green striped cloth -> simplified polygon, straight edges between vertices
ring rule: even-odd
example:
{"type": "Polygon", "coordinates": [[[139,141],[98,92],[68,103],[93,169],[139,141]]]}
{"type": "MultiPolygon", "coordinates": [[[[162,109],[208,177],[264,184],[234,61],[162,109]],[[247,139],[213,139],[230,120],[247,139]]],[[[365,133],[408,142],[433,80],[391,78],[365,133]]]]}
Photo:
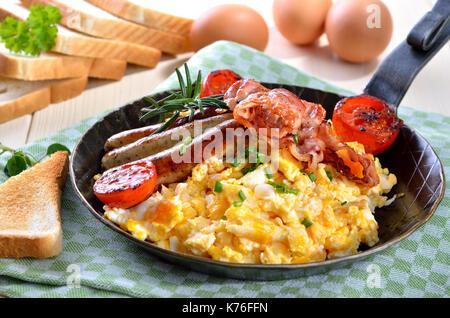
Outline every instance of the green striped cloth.
{"type": "MultiPolygon", "coordinates": [[[[63,195],[61,212],[65,241],[63,252],[55,258],[43,260],[25,259],[0,259],[0,294],[21,297],[251,297],[448,297],[450,293],[449,283],[450,243],[450,194],[447,189],[443,201],[431,219],[411,236],[396,245],[366,259],[323,274],[287,280],[263,282],[243,281],[216,277],[188,270],[182,267],[170,264],[156,258],[97,221],[81,203],[76,196],[69,181],[67,182],[63,195]],[[379,284],[374,285],[370,276],[379,270],[379,284]],[[74,267],[79,270],[80,286],[67,283],[76,282],[74,267]]],[[[188,63],[193,75],[200,68],[204,74],[212,70],[223,68],[232,69],[244,76],[263,81],[301,85],[344,94],[349,93],[313,77],[259,52],[244,46],[222,41],[205,48],[193,56],[188,63]]],[[[450,117],[418,111],[402,106],[398,112],[405,123],[417,129],[433,146],[445,166],[446,174],[450,173],[450,117]]],[[[82,135],[101,115],[83,121],[54,135],[22,147],[37,156],[44,154],[49,143],[60,142],[72,148],[82,135]]],[[[158,87],[158,91],[175,87],[176,77],[172,75],[158,87]]],[[[0,171],[4,170],[7,154],[0,157],[0,171]]],[[[0,172],[0,182],[4,182],[7,177],[0,172]]]]}

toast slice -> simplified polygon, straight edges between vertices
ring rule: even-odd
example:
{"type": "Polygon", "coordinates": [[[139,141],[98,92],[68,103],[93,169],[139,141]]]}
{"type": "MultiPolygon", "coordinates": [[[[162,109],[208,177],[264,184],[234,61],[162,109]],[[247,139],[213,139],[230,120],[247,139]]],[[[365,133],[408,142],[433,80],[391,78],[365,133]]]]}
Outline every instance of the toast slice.
{"type": "Polygon", "coordinates": [[[0,43],[0,75],[6,77],[27,80],[36,80],[59,79],[86,76],[89,74],[93,62],[92,58],[75,57],[53,54],[44,53],[37,57],[22,55],[11,53],[6,49],[4,45],[0,43]]]}
{"type": "Polygon", "coordinates": [[[111,14],[85,1],[81,0],[21,0],[22,5],[27,7],[37,5],[35,4],[52,5],[58,7],[63,17],[60,24],[70,29],[97,37],[113,40],[124,41],[156,48],[164,52],[171,54],[181,53],[186,51],[186,39],[182,36],[155,29],[151,29],[137,24],[128,22],[118,18],[111,14]]]}
{"type": "MultiPolygon", "coordinates": [[[[58,25],[58,33],[55,41],[55,45],[51,51],[64,54],[87,57],[126,60],[124,61],[148,67],[154,67],[158,63],[161,56],[161,51],[151,47],[141,46],[131,43],[120,41],[115,41],[91,37],[70,30],[62,26],[58,25]]],[[[27,9],[21,6],[15,0],[2,0],[0,3],[0,20],[7,16],[12,16],[21,20],[26,20],[29,13],[27,9]]]]}
{"type": "Polygon", "coordinates": [[[60,102],[72,98],[81,94],[86,87],[88,78],[86,76],[76,78],[41,81],[24,81],[13,79],[4,78],[0,77],[1,88],[0,93],[0,124],[27,114],[29,114],[46,107],[50,104],[60,102]]]}
{"type": "Polygon", "coordinates": [[[151,1],[145,0],[141,1],[133,0],[87,0],[87,1],[100,8],[116,16],[148,27],[153,28],[187,37],[189,36],[191,27],[193,22],[193,19],[172,15],[164,12],[164,9],[171,5],[164,1],[151,1]]]}
{"type": "Polygon", "coordinates": [[[0,186],[0,258],[16,258],[25,257],[46,258],[56,256],[61,252],[63,243],[63,233],[60,218],[61,194],[68,174],[68,153],[63,151],[55,153],[43,162],[36,165],[16,176],[12,177],[0,186]]]}

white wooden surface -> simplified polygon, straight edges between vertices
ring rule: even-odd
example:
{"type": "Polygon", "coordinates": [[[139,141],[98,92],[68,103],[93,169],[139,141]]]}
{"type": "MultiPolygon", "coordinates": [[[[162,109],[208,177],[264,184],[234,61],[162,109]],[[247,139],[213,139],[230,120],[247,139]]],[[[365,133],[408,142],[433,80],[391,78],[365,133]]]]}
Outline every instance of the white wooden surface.
{"type": "MultiPolygon", "coordinates": [[[[344,88],[360,93],[375,70],[380,60],[405,38],[412,27],[434,4],[435,0],[384,0],[394,19],[394,33],[390,45],[379,59],[367,64],[351,64],[339,60],[329,49],[325,35],[314,45],[301,47],[288,43],[274,27],[271,10],[272,0],[248,0],[244,1],[222,0],[195,0],[195,6],[190,2],[182,0],[167,0],[167,11],[179,12],[180,7],[187,17],[195,18],[204,10],[218,4],[242,2],[254,8],[264,16],[270,28],[270,38],[266,53],[304,71],[344,88]]],[[[126,77],[117,82],[90,79],[86,91],[79,97],[53,105],[32,115],[28,115],[4,124],[0,125],[0,142],[13,147],[18,147],[24,144],[52,134],[81,120],[147,94],[187,59],[191,53],[176,57],[164,57],[157,67],[151,70],[129,65],[126,77]]],[[[418,109],[450,115],[450,44],[447,44],[421,72],[413,83],[401,104],[418,109]]]]}

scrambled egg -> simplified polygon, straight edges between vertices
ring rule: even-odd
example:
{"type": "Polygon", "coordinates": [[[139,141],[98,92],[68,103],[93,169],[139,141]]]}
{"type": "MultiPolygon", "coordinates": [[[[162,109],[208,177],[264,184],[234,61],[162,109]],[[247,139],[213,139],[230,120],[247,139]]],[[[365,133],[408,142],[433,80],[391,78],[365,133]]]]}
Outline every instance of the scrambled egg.
{"type": "MultiPolygon", "coordinates": [[[[105,206],[105,217],[142,240],[148,240],[164,248],[185,253],[211,258],[219,261],[274,264],[285,263],[303,263],[334,258],[356,253],[361,242],[371,247],[378,242],[378,226],[373,214],[376,207],[381,207],[390,203],[385,196],[397,182],[395,175],[382,168],[378,159],[374,158],[377,171],[380,178],[380,184],[370,189],[350,181],[329,165],[320,163],[314,172],[307,169],[286,151],[281,151],[278,160],[277,172],[267,163],[244,175],[242,171],[246,164],[235,166],[223,162],[216,157],[196,166],[186,182],[167,185],[137,206],[126,210],[105,206]]],[[[362,150],[358,144],[352,144],[355,149],[362,150]]]]}

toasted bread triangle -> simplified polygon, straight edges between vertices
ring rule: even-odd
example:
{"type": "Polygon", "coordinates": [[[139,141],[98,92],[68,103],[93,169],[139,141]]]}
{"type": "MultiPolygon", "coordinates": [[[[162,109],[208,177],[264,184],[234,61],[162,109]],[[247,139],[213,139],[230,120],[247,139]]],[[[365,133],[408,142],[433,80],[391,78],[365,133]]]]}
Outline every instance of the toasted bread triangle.
{"type": "Polygon", "coordinates": [[[13,258],[26,257],[46,258],[54,256],[60,253],[62,249],[63,238],[60,217],[61,193],[67,177],[68,165],[68,153],[61,151],[54,153],[51,157],[16,176],[12,177],[0,186],[0,257],[9,257],[13,258]]]}

